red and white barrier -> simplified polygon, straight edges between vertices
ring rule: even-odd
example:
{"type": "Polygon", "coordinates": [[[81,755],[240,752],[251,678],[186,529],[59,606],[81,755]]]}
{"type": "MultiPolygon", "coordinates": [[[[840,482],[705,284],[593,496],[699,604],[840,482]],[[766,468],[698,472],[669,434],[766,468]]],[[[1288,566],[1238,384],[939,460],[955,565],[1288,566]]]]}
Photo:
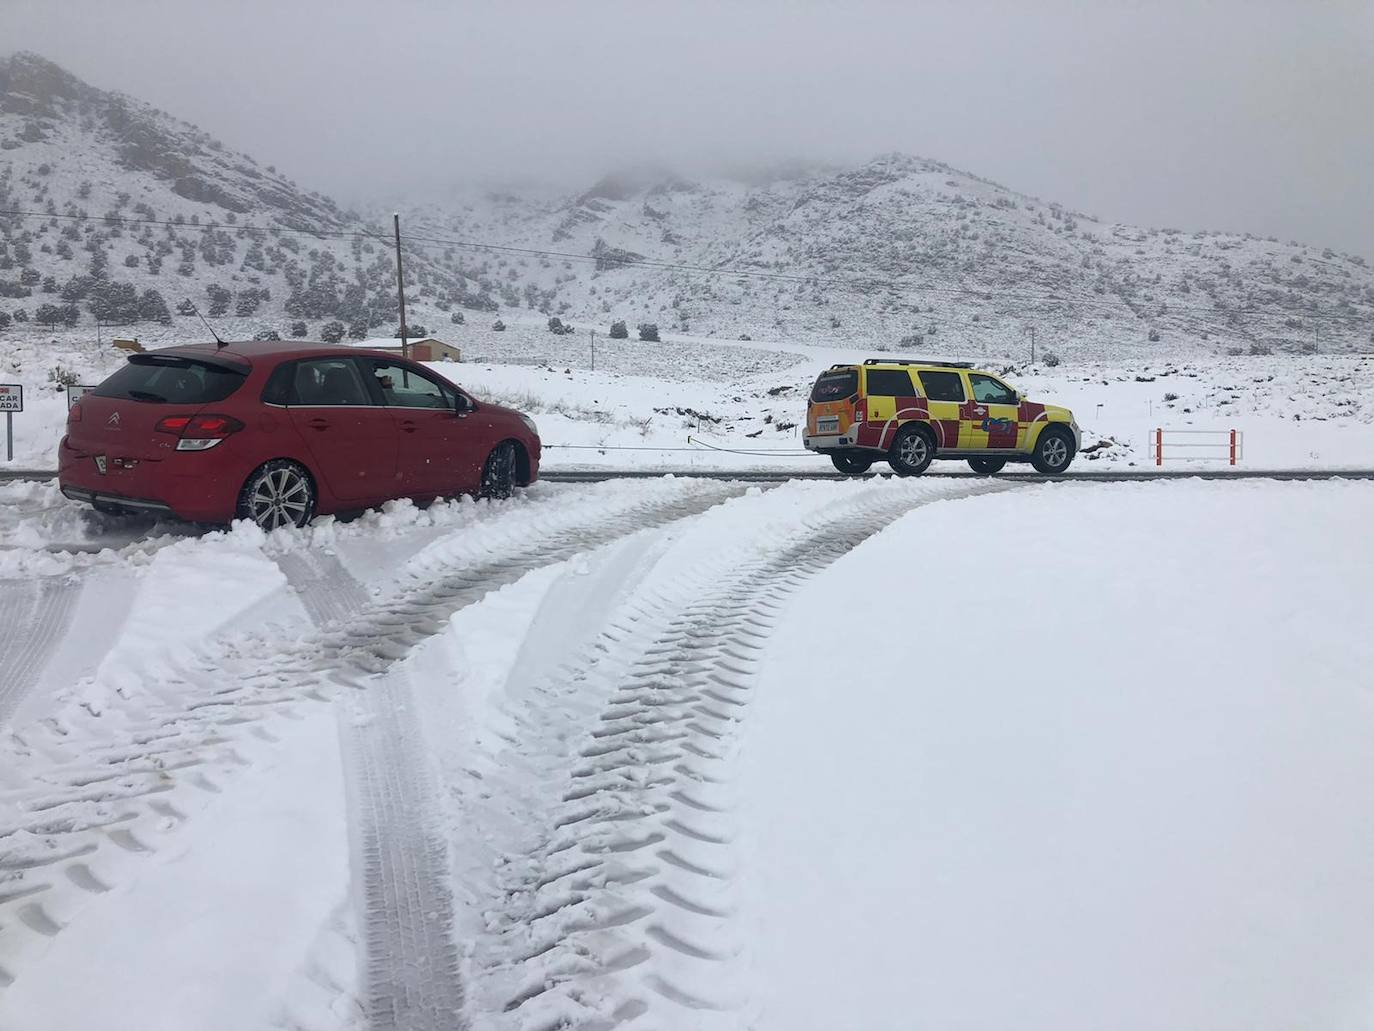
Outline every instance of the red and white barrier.
{"type": "Polygon", "coordinates": [[[1157,466],[1163,466],[1166,457],[1173,461],[1188,460],[1227,461],[1234,467],[1243,456],[1243,433],[1234,429],[1226,430],[1184,430],[1157,428],[1151,437],[1151,452],[1157,466]],[[1179,455],[1180,450],[1190,452],[1179,455]]]}

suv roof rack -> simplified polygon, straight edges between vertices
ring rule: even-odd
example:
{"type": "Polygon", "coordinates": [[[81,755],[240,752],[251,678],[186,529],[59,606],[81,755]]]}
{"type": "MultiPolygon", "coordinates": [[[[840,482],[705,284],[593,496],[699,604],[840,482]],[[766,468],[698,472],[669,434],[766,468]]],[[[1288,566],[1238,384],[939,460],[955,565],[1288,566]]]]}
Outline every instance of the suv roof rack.
{"type": "Polygon", "coordinates": [[[885,358],[871,358],[865,360],[863,364],[868,365],[886,364],[920,366],[944,368],[971,369],[975,367],[972,362],[960,362],[940,360],[920,360],[885,358]]]}

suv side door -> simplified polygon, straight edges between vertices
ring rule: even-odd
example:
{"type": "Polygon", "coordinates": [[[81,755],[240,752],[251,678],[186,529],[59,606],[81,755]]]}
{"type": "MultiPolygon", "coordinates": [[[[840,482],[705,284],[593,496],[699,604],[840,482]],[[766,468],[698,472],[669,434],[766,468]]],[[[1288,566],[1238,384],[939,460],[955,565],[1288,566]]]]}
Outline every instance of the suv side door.
{"type": "Polygon", "coordinates": [[[331,493],[341,500],[360,503],[396,497],[398,448],[397,433],[389,413],[375,401],[364,380],[363,371],[354,357],[338,356],[302,359],[289,363],[285,374],[279,368],[268,383],[269,390],[280,376],[284,379],[287,414],[310,454],[315,474],[322,478],[331,493]]]}
{"type": "Polygon", "coordinates": [[[1019,400],[1015,391],[999,380],[986,374],[970,372],[969,377],[972,395],[971,446],[993,449],[1016,449],[1024,444],[1024,435],[1019,423],[1019,400]]]}
{"type": "Polygon", "coordinates": [[[967,395],[963,376],[956,370],[923,370],[918,373],[923,392],[926,396],[930,421],[935,430],[938,450],[952,450],[970,446],[964,443],[965,435],[961,426],[961,411],[967,395]]]}
{"type": "Polygon", "coordinates": [[[476,408],[468,397],[420,367],[403,360],[363,357],[369,381],[390,415],[400,440],[399,469],[404,494],[417,497],[453,495],[478,490],[482,464],[490,448],[483,448],[481,420],[471,418],[476,408]]]}

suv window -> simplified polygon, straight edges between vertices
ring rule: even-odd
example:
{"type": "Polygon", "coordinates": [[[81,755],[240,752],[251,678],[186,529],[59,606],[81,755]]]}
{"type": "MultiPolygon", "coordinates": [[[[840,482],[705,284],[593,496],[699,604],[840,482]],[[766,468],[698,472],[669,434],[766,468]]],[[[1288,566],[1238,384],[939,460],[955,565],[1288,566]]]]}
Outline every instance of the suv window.
{"type": "Polygon", "coordinates": [[[302,360],[296,363],[289,404],[301,406],[372,406],[373,402],[368,393],[354,359],[347,357],[302,360]]]}
{"type": "Polygon", "coordinates": [[[930,371],[923,371],[918,374],[925,394],[928,400],[962,402],[966,399],[961,376],[956,372],[930,371]]]}
{"type": "Polygon", "coordinates": [[[974,398],[977,402],[995,404],[1018,404],[1016,392],[999,381],[987,375],[971,373],[969,377],[974,398]]]}
{"type": "Polygon", "coordinates": [[[133,359],[103,382],[92,392],[95,396],[133,400],[145,402],[191,405],[222,401],[231,395],[246,379],[247,369],[240,370],[222,365],[172,355],[141,355],[133,359]]]}
{"type": "Polygon", "coordinates": [[[375,359],[367,359],[368,364],[387,405],[391,407],[436,409],[454,410],[453,391],[437,381],[409,366],[375,359]]]}
{"type": "Polygon", "coordinates": [[[815,383],[811,396],[812,402],[830,402],[850,397],[858,391],[858,370],[852,370],[836,371],[823,373],[815,383]]]}
{"type": "Polygon", "coordinates": [[[911,397],[915,394],[909,372],[905,370],[883,370],[869,369],[866,374],[867,392],[870,396],[889,397],[911,397]]]}

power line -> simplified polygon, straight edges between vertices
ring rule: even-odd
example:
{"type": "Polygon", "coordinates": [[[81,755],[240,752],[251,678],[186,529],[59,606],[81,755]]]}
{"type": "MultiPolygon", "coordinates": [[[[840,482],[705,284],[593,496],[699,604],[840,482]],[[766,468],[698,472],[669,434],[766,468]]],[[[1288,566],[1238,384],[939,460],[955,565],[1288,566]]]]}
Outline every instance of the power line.
{"type": "MultiPolygon", "coordinates": [[[[926,287],[866,275],[863,282],[817,274],[786,273],[726,266],[705,266],[643,258],[623,258],[608,254],[585,254],[407,233],[401,235],[402,241],[413,245],[446,247],[566,260],[696,274],[785,282],[806,286],[824,286],[866,296],[874,290],[963,299],[971,296],[986,300],[1017,301],[1036,304],[1064,304],[1115,312],[1124,307],[1136,314],[1130,302],[1113,303],[1049,294],[1039,294],[971,287],[926,287]]],[[[389,242],[390,237],[378,232],[336,229],[309,229],[229,223],[195,223],[182,220],[0,209],[0,217],[99,222],[109,224],[170,226],[176,228],[310,236],[317,238],[350,238],[389,242]]],[[[1162,313],[1144,318],[1183,314],[1205,315],[1222,319],[1235,316],[1345,320],[1367,320],[1373,318],[1370,313],[1300,313],[1252,308],[1225,309],[1167,305],[1162,313]]]]}

